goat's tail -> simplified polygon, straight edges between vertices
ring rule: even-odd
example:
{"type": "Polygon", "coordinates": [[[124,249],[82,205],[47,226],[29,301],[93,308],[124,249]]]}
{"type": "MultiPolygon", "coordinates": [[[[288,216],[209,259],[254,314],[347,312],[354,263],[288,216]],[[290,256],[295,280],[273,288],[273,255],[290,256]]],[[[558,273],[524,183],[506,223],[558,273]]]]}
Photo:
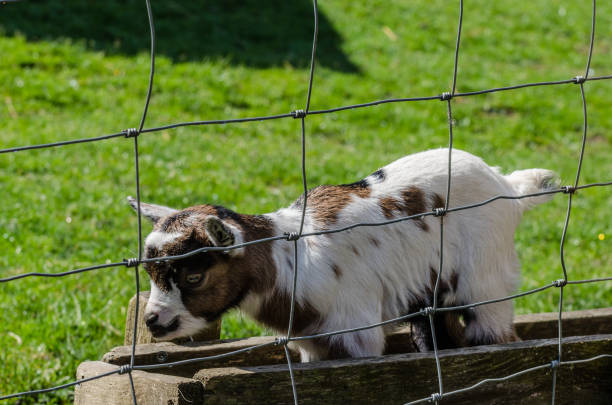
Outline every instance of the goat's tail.
{"type": "MultiPolygon", "coordinates": [[[[505,177],[512,186],[517,196],[532,194],[554,190],[559,188],[560,180],[557,174],[552,171],[544,169],[527,169],[513,172],[505,177]]],[[[518,200],[523,210],[528,210],[539,204],[544,203],[552,199],[553,194],[545,194],[543,195],[523,198],[518,200]]]]}

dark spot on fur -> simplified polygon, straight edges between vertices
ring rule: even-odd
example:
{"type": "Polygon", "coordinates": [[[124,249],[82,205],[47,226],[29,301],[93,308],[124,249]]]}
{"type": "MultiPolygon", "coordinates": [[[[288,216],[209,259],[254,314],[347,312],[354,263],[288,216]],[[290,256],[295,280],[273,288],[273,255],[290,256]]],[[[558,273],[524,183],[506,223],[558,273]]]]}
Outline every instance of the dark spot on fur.
{"type": "Polygon", "coordinates": [[[371,177],[380,183],[384,181],[386,177],[386,175],[383,169],[380,169],[371,174],[371,177]]]}
{"type": "Polygon", "coordinates": [[[340,278],[342,276],[342,272],[340,268],[337,264],[333,263],[331,267],[334,273],[336,278],[340,278]]]}
{"type": "Polygon", "coordinates": [[[369,188],[369,184],[367,179],[362,179],[358,181],[353,183],[347,184],[343,184],[338,187],[340,187],[354,189],[365,189],[369,188]]]}
{"type": "Polygon", "coordinates": [[[329,345],[329,349],[327,359],[332,360],[342,359],[352,357],[342,342],[336,339],[331,341],[329,345]]]}
{"type": "Polygon", "coordinates": [[[227,219],[231,219],[240,225],[244,225],[245,224],[245,220],[244,216],[222,206],[213,206],[216,212],[217,217],[222,220],[227,219]]]}
{"type": "MultiPolygon", "coordinates": [[[[450,290],[447,282],[440,277],[438,288],[438,306],[442,303],[444,295],[448,294],[450,290]]],[[[436,282],[438,275],[438,271],[432,267],[430,267],[430,287],[429,287],[432,298],[435,287],[436,282]]]]}
{"type": "Polygon", "coordinates": [[[457,291],[458,283],[458,278],[459,276],[457,272],[452,272],[450,279],[450,283],[453,290],[453,291],[457,291]]]}
{"type": "MultiPolygon", "coordinates": [[[[263,300],[259,313],[255,316],[256,320],[282,333],[287,333],[289,318],[289,310],[291,303],[291,296],[287,292],[274,289],[271,294],[263,300]]],[[[299,333],[310,327],[314,329],[322,317],[320,313],[307,301],[300,303],[296,301],[295,306],[293,329],[293,333],[299,333]]]]}
{"type": "MultiPolygon", "coordinates": [[[[454,326],[459,323],[454,322],[458,315],[451,312],[449,313],[438,313],[434,315],[434,327],[436,335],[436,342],[439,350],[455,348],[463,346],[463,328],[458,329],[454,326]]],[[[428,317],[423,316],[411,321],[411,332],[414,343],[418,350],[422,352],[433,351],[433,343],[431,325],[428,317]]]]}
{"type": "Polygon", "coordinates": [[[461,314],[466,325],[475,320],[476,316],[475,312],[473,308],[468,308],[464,310],[463,310],[461,314]]]}
{"type": "Polygon", "coordinates": [[[352,250],[356,256],[360,256],[360,254],[358,250],[355,246],[351,246],[352,248],[352,250]]]}
{"type": "Polygon", "coordinates": [[[378,248],[380,245],[379,241],[375,238],[370,237],[372,238],[369,239],[371,244],[378,248]]]}
{"type": "Polygon", "coordinates": [[[150,246],[145,249],[145,258],[159,257],[159,252],[157,248],[150,246]]]}
{"type": "Polygon", "coordinates": [[[399,201],[392,197],[385,197],[380,199],[379,206],[380,206],[384,216],[388,219],[392,219],[394,215],[393,214],[394,211],[401,211],[401,206],[399,201]]]}
{"type": "Polygon", "coordinates": [[[432,210],[436,208],[444,208],[445,206],[445,200],[439,194],[435,193],[434,193],[432,197],[432,210]]]}
{"type": "MultiPolygon", "coordinates": [[[[395,217],[395,215],[407,216],[411,216],[427,212],[426,211],[424,193],[417,187],[412,186],[402,191],[400,199],[392,197],[385,197],[380,199],[379,204],[383,214],[387,219],[391,219],[395,217]]],[[[428,226],[422,217],[413,218],[414,223],[420,228],[425,231],[428,231],[428,226]]]]}

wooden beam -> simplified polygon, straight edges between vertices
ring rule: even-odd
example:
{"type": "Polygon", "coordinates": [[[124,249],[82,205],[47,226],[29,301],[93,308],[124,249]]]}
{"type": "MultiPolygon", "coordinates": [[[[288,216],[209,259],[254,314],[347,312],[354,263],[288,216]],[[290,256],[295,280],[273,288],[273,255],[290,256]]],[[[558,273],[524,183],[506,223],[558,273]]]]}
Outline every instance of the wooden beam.
{"type": "MultiPolygon", "coordinates": [[[[412,353],[371,358],[294,364],[294,368],[299,404],[343,403],[358,404],[397,404],[428,397],[439,390],[434,357],[432,353],[412,353]]],[[[441,351],[440,356],[444,393],[473,385],[487,378],[503,377],[532,367],[549,364],[557,358],[557,339],[546,339],[441,351]]],[[[192,377],[202,382],[205,404],[287,404],[293,401],[288,369],[286,365],[270,365],[257,367],[234,367],[203,369],[192,377]]],[[[551,403],[552,373],[550,367],[521,375],[504,382],[487,383],[469,392],[453,395],[444,400],[443,404],[528,404],[551,403]]],[[[612,403],[612,358],[608,357],[591,362],[561,366],[557,371],[556,404],[582,403],[603,404],[612,403]]],[[[566,338],[563,343],[563,360],[585,359],[604,353],[612,353],[612,335],[566,338]]]]}
{"type": "MultiPolygon", "coordinates": [[[[179,345],[169,342],[137,345],[134,365],[139,365],[167,363],[181,360],[212,356],[263,344],[274,342],[275,337],[253,337],[253,338],[233,340],[220,340],[213,342],[190,342],[179,345]]],[[[221,359],[165,369],[159,369],[160,373],[184,376],[191,376],[197,371],[204,367],[215,367],[249,365],[279,364],[285,361],[285,356],[283,348],[278,346],[268,346],[263,348],[221,359]]],[[[131,355],[131,346],[119,346],[104,355],[102,361],[117,365],[129,364],[131,355]]],[[[291,352],[293,361],[299,362],[299,357],[296,352],[291,352]]]]}
{"type": "MultiPolygon", "coordinates": [[[[135,364],[153,364],[176,361],[190,358],[211,356],[274,341],[274,337],[255,337],[246,339],[232,340],[219,340],[205,343],[199,342],[190,342],[181,344],[169,343],[144,344],[138,345],[136,351],[135,364]]],[[[576,336],[594,334],[612,334],[612,308],[605,308],[583,311],[563,312],[563,336],[576,336]]],[[[254,366],[268,364],[285,363],[284,351],[278,347],[272,346],[249,353],[245,353],[225,359],[205,362],[183,368],[174,368],[161,371],[177,375],[190,376],[198,369],[204,367],[221,367],[225,365],[240,366],[254,366]]],[[[515,326],[520,337],[524,340],[544,338],[552,338],[557,336],[557,313],[544,313],[540,314],[520,315],[515,318],[515,326]]],[[[414,351],[409,327],[404,327],[387,337],[387,354],[405,353],[414,351]]],[[[121,365],[129,363],[132,347],[128,345],[114,348],[104,356],[103,361],[113,364],[121,365]]],[[[294,361],[299,361],[298,354],[292,351],[292,357],[294,361]]]]}
{"type": "MultiPolygon", "coordinates": [[[[580,336],[602,334],[612,334],[612,308],[603,308],[597,309],[562,312],[562,332],[563,336],[580,336]]],[[[550,338],[557,336],[558,332],[558,312],[551,313],[541,313],[520,315],[516,317],[514,324],[518,335],[524,340],[550,338]]]]}

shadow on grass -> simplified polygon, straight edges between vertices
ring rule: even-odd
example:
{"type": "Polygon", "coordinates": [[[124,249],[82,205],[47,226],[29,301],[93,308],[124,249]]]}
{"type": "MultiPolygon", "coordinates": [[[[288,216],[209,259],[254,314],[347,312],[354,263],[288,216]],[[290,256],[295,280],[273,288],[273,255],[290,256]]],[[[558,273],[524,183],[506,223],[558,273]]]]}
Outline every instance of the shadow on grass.
{"type": "MultiPolygon", "coordinates": [[[[152,5],[157,37],[157,53],[168,57],[175,61],[199,61],[205,59],[226,58],[232,63],[256,67],[281,66],[288,63],[295,67],[309,66],[313,31],[313,10],[311,0],[269,0],[265,1],[249,0],[201,0],[185,1],[173,0],[157,1],[153,0],[152,5]]],[[[149,43],[148,25],[144,0],[106,0],[102,1],[86,0],[26,0],[0,6],[0,33],[7,35],[23,34],[30,41],[68,38],[77,42],[81,41],[90,49],[103,51],[109,54],[123,54],[130,55],[148,51],[149,43]]],[[[332,69],[348,72],[358,72],[357,68],[340,49],[342,39],[325,16],[319,12],[319,26],[318,63],[332,69]]]]}

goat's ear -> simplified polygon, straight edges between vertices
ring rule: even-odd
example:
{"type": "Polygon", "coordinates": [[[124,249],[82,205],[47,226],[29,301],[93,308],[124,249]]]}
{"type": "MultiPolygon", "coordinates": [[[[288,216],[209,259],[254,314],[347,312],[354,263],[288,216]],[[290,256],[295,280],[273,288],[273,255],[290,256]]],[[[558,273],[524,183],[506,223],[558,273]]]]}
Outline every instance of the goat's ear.
{"type": "MultiPolygon", "coordinates": [[[[145,203],[141,201],[140,206],[141,213],[155,225],[159,220],[167,216],[178,212],[178,210],[163,206],[159,205],[145,203]]],[[[137,212],[137,200],[130,196],[127,199],[131,207],[137,212]]]]}
{"type": "Polygon", "coordinates": [[[236,236],[233,230],[221,220],[214,216],[208,216],[206,219],[204,224],[207,237],[208,237],[214,246],[221,247],[230,246],[235,244],[236,240],[236,236]]]}

